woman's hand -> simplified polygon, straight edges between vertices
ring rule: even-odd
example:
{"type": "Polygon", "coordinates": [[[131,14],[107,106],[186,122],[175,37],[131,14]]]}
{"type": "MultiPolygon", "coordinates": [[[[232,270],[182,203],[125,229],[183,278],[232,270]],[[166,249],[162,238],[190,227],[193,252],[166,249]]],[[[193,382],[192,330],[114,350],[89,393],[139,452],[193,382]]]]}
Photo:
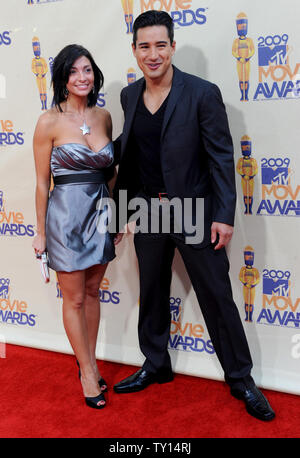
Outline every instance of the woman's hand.
{"type": "Polygon", "coordinates": [[[34,239],[32,245],[35,251],[36,256],[37,255],[41,255],[46,249],[46,237],[42,235],[38,234],[34,239]]]}

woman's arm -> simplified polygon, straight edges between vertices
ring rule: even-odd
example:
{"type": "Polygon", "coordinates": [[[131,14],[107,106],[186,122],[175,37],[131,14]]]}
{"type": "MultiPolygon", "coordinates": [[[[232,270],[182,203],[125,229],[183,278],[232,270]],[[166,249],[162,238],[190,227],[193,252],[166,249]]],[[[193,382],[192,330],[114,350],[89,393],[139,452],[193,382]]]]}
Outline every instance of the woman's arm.
{"type": "Polygon", "coordinates": [[[46,238],[45,225],[50,183],[50,161],[53,142],[52,143],[51,130],[51,124],[48,113],[44,113],[39,119],[35,131],[33,141],[33,146],[36,174],[36,185],[35,200],[36,208],[37,230],[37,234],[33,242],[33,247],[36,253],[42,254],[46,248],[46,238]]]}

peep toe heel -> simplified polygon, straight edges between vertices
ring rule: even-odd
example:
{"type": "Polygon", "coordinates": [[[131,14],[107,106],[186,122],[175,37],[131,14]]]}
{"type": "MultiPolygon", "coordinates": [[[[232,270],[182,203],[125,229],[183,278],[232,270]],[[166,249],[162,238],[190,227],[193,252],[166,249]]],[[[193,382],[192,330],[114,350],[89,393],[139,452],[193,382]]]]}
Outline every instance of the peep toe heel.
{"type": "Polygon", "coordinates": [[[103,393],[100,393],[98,396],[94,397],[85,397],[85,401],[87,406],[93,408],[97,409],[101,409],[105,407],[106,405],[106,401],[103,393]],[[97,404],[101,401],[104,401],[104,404],[97,404]]]}

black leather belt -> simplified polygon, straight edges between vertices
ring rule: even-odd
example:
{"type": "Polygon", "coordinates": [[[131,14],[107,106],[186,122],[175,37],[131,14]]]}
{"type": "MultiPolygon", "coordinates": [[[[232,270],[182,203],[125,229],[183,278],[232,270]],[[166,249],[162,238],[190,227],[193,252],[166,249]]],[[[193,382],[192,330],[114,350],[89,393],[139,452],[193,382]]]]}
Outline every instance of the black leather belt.
{"type": "Polygon", "coordinates": [[[63,175],[57,176],[53,178],[54,184],[57,185],[76,183],[92,183],[105,184],[106,182],[105,178],[104,173],[99,171],[100,172],[80,173],[74,173],[67,175],[63,175]]]}
{"type": "Polygon", "coordinates": [[[148,197],[157,198],[162,201],[165,200],[169,200],[168,195],[165,188],[158,188],[146,186],[144,186],[143,185],[142,190],[148,197]]]}

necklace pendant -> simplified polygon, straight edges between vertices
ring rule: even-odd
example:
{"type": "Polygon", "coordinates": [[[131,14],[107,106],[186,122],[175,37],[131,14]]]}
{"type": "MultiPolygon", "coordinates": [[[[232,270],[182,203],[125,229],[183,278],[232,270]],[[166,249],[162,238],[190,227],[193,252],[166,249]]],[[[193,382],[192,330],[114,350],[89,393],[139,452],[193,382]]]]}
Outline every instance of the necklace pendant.
{"type": "Polygon", "coordinates": [[[85,120],[82,126],[80,126],[80,128],[82,131],[82,133],[83,135],[90,134],[90,127],[86,125],[86,124],[85,120]]]}

